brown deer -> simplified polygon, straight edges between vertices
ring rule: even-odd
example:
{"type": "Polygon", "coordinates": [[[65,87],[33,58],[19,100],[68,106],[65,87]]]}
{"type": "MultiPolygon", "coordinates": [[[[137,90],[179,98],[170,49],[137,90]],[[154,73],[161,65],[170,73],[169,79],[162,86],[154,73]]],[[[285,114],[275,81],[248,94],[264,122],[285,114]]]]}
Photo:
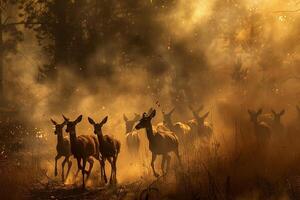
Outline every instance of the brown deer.
{"type": "Polygon", "coordinates": [[[55,158],[55,171],[54,173],[56,177],[58,173],[57,170],[57,161],[62,157],[64,157],[64,159],[62,163],[62,175],[61,173],[62,178],[62,182],[67,179],[68,176],[72,165],[72,163],[69,159],[72,154],[71,151],[70,145],[70,141],[66,138],[63,135],[63,127],[67,124],[64,122],[60,124],[59,124],[55,121],[52,118],[51,121],[53,123],[55,127],[55,131],[54,132],[56,136],[57,134],[57,144],[56,146],[57,154],[55,158]],[[64,167],[66,163],[68,163],[68,167],[66,177],[64,175],[64,167]]]}
{"type": "Polygon", "coordinates": [[[282,111],[278,112],[277,112],[272,109],[271,112],[272,110],[273,117],[272,130],[274,133],[278,133],[280,134],[284,133],[285,129],[284,125],[282,124],[281,120],[282,114],[283,116],[285,112],[284,108],[282,111]]]}
{"type": "MultiPolygon", "coordinates": [[[[97,135],[99,143],[99,150],[102,156],[103,163],[103,167],[105,167],[105,160],[108,160],[111,166],[111,170],[110,183],[117,183],[117,177],[116,179],[117,169],[116,164],[121,145],[119,141],[107,135],[103,135],[102,128],[103,125],[107,122],[108,116],[106,116],[100,123],[96,123],[92,118],[88,117],[88,122],[94,126],[94,133],[97,135]]],[[[104,172],[104,177],[106,177],[105,170],[104,172]]]]}
{"type": "Polygon", "coordinates": [[[199,113],[203,108],[203,106],[199,106],[201,107],[195,110],[190,106],[189,107],[192,112],[194,119],[190,120],[188,123],[192,130],[192,137],[202,137],[207,138],[209,139],[212,135],[213,132],[211,124],[204,120],[208,117],[209,113],[210,112],[206,112],[204,115],[200,116],[199,113]]]}
{"type": "Polygon", "coordinates": [[[168,171],[169,167],[171,158],[169,154],[169,152],[173,151],[176,155],[179,161],[179,162],[181,166],[181,162],[178,150],[178,139],[176,135],[172,132],[166,132],[168,131],[163,132],[162,130],[158,131],[153,131],[153,129],[151,121],[155,116],[156,114],[156,110],[151,108],[147,115],[145,112],[142,116],[142,117],[138,123],[135,127],[138,130],[144,128],[146,129],[147,136],[149,143],[149,148],[152,153],[151,167],[152,167],[153,172],[154,176],[158,177],[159,175],[155,170],[154,165],[157,155],[162,155],[162,159],[161,168],[164,175],[165,173],[165,162],[167,162],[166,169],[166,174],[168,171]]]}
{"type": "MultiPolygon", "coordinates": [[[[87,174],[86,180],[87,179],[88,179],[92,170],[94,162],[93,157],[99,161],[101,169],[101,180],[103,176],[103,168],[104,168],[102,159],[100,159],[98,139],[94,136],[90,135],[84,135],[76,136],[76,126],[82,119],[82,115],[80,115],[76,120],[72,121],[70,121],[67,117],[63,116],[67,125],[66,132],[68,132],[70,136],[71,151],[73,155],[77,160],[78,170],[81,170],[82,174],[82,187],[85,188],[85,174],[87,174]],[[88,171],[85,170],[86,164],[86,162],[89,162],[89,167],[88,171]],[[81,167],[81,160],[83,161],[81,167]]],[[[107,181],[104,176],[105,183],[107,181]]]]}
{"type": "Polygon", "coordinates": [[[250,117],[250,121],[253,123],[254,127],[254,131],[258,140],[259,140],[259,143],[266,142],[268,138],[269,139],[271,131],[270,127],[266,122],[260,121],[259,122],[258,118],[262,113],[262,109],[260,109],[256,112],[249,109],[248,112],[250,117]]]}
{"type": "Polygon", "coordinates": [[[140,115],[139,115],[135,113],[135,115],[134,119],[131,120],[130,121],[124,113],[123,118],[125,122],[125,126],[126,130],[125,131],[126,143],[128,150],[131,155],[135,155],[139,150],[140,144],[140,139],[138,134],[137,131],[133,130],[134,128],[135,123],[141,118],[140,115]]]}
{"type": "Polygon", "coordinates": [[[172,110],[166,113],[167,112],[162,111],[163,117],[163,123],[166,127],[177,135],[180,141],[184,140],[190,133],[191,129],[190,126],[184,123],[180,122],[173,123],[172,120],[172,114],[175,110],[175,108],[172,109],[172,110]]]}

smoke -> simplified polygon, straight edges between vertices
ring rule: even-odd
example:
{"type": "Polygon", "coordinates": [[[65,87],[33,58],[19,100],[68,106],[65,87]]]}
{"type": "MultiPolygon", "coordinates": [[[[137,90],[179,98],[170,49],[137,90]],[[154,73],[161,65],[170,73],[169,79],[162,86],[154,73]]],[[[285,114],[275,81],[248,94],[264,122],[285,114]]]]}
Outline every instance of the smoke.
{"type": "MultiPolygon", "coordinates": [[[[300,22],[298,13],[283,11],[293,10],[298,4],[294,1],[245,0],[241,1],[227,0],[200,1],[194,0],[179,0],[171,2],[165,1],[142,7],[152,13],[137,19],[133,30],[117,42],[112,41],[104,45],[100,44],[97,52],[91,55],[87,66],[76,72],[65,66],[57,66],[57,77],[55,81],[39,82],[38,77],[39,67],[48,59],[36,53],[40,51],[33,39],[27,40],[19,48],[19,52],[24,52],[11,61],[6,73],[8,98],[18,106],[22,118],[47,132],[51,144],[55,144],[55,139],[49,118],[62,121],[61,113],[72,119],[83,113],[84,119],[78,126],[78,134],[93,134],[92,128],[87,121],[88,115],[99,121],[108,115],[108,123],[104,128],[104,132],[121,140],[122,149],[126,149],[124,137],[125,129],[122,117],[124,113],[128,114],[145,112],[151,107],[168,110],[175,106],[177,109],[173,120],[186,121],[193,117],[187,108],[188,105],[198,106],[204,103],[205,111],[210,111],[209,121],[214,125],[215,139],[225,142],[228,149],[232,149],[234,124],[237,119],[245,127],[251,127],[246,109],[264,107],[264,112],[269,112],[271,108],[278,110],[285,108],[287,112],[283,119],[283,123],[292,123],[296,113],[295,106],[299,101],[299,68],[300,60],[299,49],[300,22]],[[139,33],[139,38],[128,40],[135,32],[139,33]],[[129,58],[124,56],[125,49],[129,58]]],[[[120,166],[130,166],[131,158],[121,149],[120,166]]],[[[120,175],[124,180],[142,168],[130,167],[131,171],[120,175]]],[[[154,124],[161,121],[161,116],[157,115],[154,124]]],[[[143,148],[147,149],[147,141],[143,135],[144,144],[143,148]]]]}

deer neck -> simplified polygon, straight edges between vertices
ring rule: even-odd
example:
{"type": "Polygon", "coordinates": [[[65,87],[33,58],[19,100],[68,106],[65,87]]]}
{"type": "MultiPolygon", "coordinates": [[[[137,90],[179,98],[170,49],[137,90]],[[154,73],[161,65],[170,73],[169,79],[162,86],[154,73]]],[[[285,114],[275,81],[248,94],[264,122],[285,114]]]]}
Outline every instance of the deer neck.
{"type": "Polygon", "coordinates": [[[57,136],[57,144],[62,144],[63,142],[63,134],[62,133],[58,133],[57,136]]]}
{"type": "Polygon", "coordinates": [[[75,130],[71,132],[70,133],[70,141],[72,155],[73,154],[77,153],[76,152],[77,140],[76,131],[75,130]]]}
{"type": "Polygon", "coordinates": [[[103,136],[102,129],[98,134],[97,132],[97,136],[98,138],[99,144],[103,144],[104,141],[103,136]]]}
{"type": "Polygon", "coordinates": [[[167,126],[170,130],[174,130],[175,127],[171,119],[167,119],[169,120],[165,120],[167,126]]]}
{"type": "Polygon", "coordinates": [[[153,139],[154,135],[152,125],[153,124],[149,123],[151,124],[146,127],[146,131],[147,137],[150,143],[153,139]]]}
{"type": "Polygon", "coordinates": [[[127,124],[126,125],[126,133],[128,133],[132,131],[133,130],[134,122],[132,121],[126,123],[129,123],[127,124]]]}

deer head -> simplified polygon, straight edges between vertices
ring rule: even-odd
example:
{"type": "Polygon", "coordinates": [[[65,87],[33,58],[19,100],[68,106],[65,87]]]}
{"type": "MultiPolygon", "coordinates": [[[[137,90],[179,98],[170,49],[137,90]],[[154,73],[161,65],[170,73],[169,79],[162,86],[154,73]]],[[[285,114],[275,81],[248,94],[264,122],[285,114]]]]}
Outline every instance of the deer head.
{"type": "Polygon", "coordinates": [[[98,134],[102,135],[102,126],[107,122],[108,118],[108,116],[106,116],[100,123],[96,123],[92,118],[88,117],[88,119],[89,123],[93,125],[94,127],[94,132],[97,136],[98,134]]]}
{"type": "Polygon", "coordinates": [[[191,111],[192,112],[194,117],[197,116],[198,116],[199,112],[205,107],[202,105],[201,105],[196,109],[192,109],[194,108],[190,105],[188,106],[191,111]]]}
{"type": "Polygon", "coordinates": [[[200,116],[199,113],[203,108],[203,105],[202,105],[197,109],[193,109],[190,105],[189,107],[192,112],[193,115],[199,126],[200,124],[200,126],[204,125],[204,122],[207,117],[208,117],[209,113],[210,112],[205,113],[204,115],[200,116]]]}
{"type": "Polygon", "coordinates": [[[168,125],[172,124],[172,118],[171,120],[172,114],[175,110],[175,108],[172,109],[172,110],[166,113],[167,112],[162,111],[163,118],[164,122],[165,123],[170,124],[168,125]]]}
{"type": "Polygon", "coordinates": [[[131,132],[133,130],[134,124],[142,117],[138,114],[134,113],[135,115],[134,119],[130,120],[129,120],[125,114],[123,114],[123,118],[125,122],[126,132],[127,133],[131,132]]]}
{"type": "Polygon", "coordinates": [[[156,110],[151,108],[148,113],[149,114],[143,113],[142,117],[139,121],[137,125],[136,124],[135,129],[139,130],[140,129],[148,127],[152,126],[151,125],[151,119],[155,117],[156,113],[156,110]]]}
{"type": "Polygon", "coordinates": [[[55,135],[62,134],[63,132],[63,128],[66,124],[66,121],[62,122],[64,123],[59,124],[55,121],[52,119],[50,119],[54,126],[55,126],[55,130],[54,131],[55,135]]]}
{"type": "Polygon", "coordinates": [[[80,121],[81,123],[82,118],[82,115],[78,116],[76,120],[72,121],[71,121],[66,117],[63,115],[63,117],[65,121],[67,126],[66,131],[67,132],[71,134],[75,134],[76,133],[75,130],[76,126],[80,121]]]}
{"type": "Polygon", "coordinates": [[[276,113],[273,109],[271,110],[274,118],[274,122],[276,123],[280,123],[281,119],[281,117],[285,112],[284,108],[282,111],[281,111],[277,113],[277,111],[276,113]]]}
{"type": "Polygon", "coordinates": [[[248,108],[248,113],[250,117],[250,121],[254,123],[258,123],[258,117],[261,113],[262,115],[262,108],[260,109],[256,112],[249,109],[248,108]]]}

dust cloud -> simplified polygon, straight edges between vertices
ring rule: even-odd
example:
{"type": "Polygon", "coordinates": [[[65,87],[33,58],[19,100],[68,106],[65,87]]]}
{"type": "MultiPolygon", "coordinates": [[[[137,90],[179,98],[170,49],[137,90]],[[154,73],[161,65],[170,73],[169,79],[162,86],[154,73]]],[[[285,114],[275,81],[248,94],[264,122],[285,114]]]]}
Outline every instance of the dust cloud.
{"type": "MultiPolygon", "coordinates": [[[[55,154],[55,138],[50,118],[62,121],[61,113],[73,119],[82,113],[84,117],[77,129],[78,134],[93,134],[92,126],[88,124],[87,117],[92,117],[98,122],[108,115],[108,122],[104,127],[104,133],[111,135],[120,140],[122,144],[120,158],[118,165],[120,182],[140,178],[148,169],[150,160],[146,139],[144,131],[139,132],[144,142],[137,162],[126,151],[124,122],[122,117],[124,113],[132,117],[134,112],[139,113],[145,112],[151,107],[167,110],[176,107],[174,121],[186,121],[193,118],[187,105],[198,106],[204,104],[204,111],[210,111],[209,121],[214,125],[214,141],[220,142],[222,155],[229,156],[234,150],[236,123],[242,130],[250,130],[252,126],[246,109],[264,108],[264,113],[268,113],[274,108],[277,112],[284,108],[287,112],[283,117],[283,124],[293,127],[298,116],[295,106],[299,103],[299,72],[300,56],[299,52],[300,18],[299,12],[291,12],[300,4],[295,1],[263,0],[250,1],[218,0],[207,1],[189,0],[179,0],[177,1],[163,1],[154,5],[163,8],[165,12],[154,12],[151,19],[140,19],[136,26],[141,37],[139,42],[126,41],[126,36],[119,41],[100,44],[97,52],[90,56],[89,63],[80,71],[71,70],[72,66],[57,66],[57,77],[54,81],[40,82],[38,78],[40,65],[47,61],[46,57],[38,54],[39,48],[31,39],[20,46],[18,58],[10,61],[10,67],[6,73],[8,98],[14,102],[21,111],[19,116],[35,126],[39,127],[45,132],[49,142],[48,150],[53,158],[55,154]],[[123,55],[126,49],[131,61],[127,62],[123,55]]],[[[268,162],[281,166],[276,169],[283,171],[269,174],[281,174],[295,159],[288,152],[296,149],[285,146],[284,155],[286,155],[284,161],[276,159],[276,151],[270,147],[267,152],[273,160],[268,162]]],[[[160,111],[153,123],[155,124],[163,120],[160,111]]],[[[241,151],[248,152],[251,145],[239,147],[241,151]]],[[[274,139],[274,147],[281,143],[274,139]]]]}

